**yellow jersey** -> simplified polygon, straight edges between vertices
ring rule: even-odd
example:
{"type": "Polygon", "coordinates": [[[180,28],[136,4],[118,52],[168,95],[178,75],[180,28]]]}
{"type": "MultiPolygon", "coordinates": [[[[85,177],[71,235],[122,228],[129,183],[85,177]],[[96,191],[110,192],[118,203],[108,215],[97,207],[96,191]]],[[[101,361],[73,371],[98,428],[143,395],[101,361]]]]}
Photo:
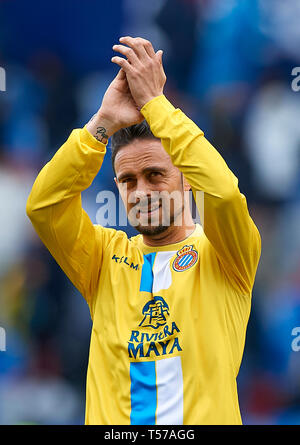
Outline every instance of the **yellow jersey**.
{"type": "Polygon", "coordinates": [[[181,110],[176,108],[162,95],[151,100],[141,110],[154,135],[159,138],[174,164],[188,180],[193,192],[203,191],[201,214],[203,221],[188,238],[174,244],[150,247],[143,242],[143,235],[138,235],[129,239],[125,232],[93,224],[82,207],[81,192],[89,187],[100,169],[107,147],[94,138],[85,127],[73,130],[68,139],[38,174],[27,201],[26,212],[40,238],[65,273],[87,301],[93,323],[92,328],[86,386],[86,424],[118,425],[241,424],[236,380],[242,357],[248,320],[250,312],[252,291],[261,250],[261,240],[258,230],[249,214],[245,196],[239,191],[237,179],[216,149],[208,142],[203,133],[181,110]]]}

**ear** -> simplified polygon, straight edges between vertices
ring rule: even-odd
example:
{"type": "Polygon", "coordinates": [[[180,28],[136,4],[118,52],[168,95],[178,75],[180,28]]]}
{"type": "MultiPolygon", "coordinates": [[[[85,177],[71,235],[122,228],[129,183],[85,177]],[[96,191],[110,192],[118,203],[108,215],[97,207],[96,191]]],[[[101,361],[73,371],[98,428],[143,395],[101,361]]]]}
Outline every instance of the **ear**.
{"type": "Polygon", "coordinates": [[[117,179],[118,178],[114,177],[114,181],[117,187],[118,188],[119,188],[119,184],[117,179]]]}

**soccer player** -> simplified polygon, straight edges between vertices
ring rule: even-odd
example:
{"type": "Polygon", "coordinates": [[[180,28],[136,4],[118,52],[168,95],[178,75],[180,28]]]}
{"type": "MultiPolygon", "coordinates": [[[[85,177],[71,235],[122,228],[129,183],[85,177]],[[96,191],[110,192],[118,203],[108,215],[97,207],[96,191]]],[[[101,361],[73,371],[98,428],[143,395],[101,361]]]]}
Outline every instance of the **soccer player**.
{"type": "Polygon", "coordinates": [[[107,89],[98,112],[83,128],[73,130],[69,138],[42,169],[35,181],[27,202],[26,211],[41,239],[66,274],[87,301],[93,321],[87,375],[85,424],[142,424],[146,425],[205,424],[241,424],[236,381],[243,353],[247,323],[250,311],[252,290],[261,250],[260,234],[249,214],[245,196],[239,192],[237,179],[218,152],[205,138],[203,132],[180,110],[175,108],[164,95],[165,75],[162,62],[162,51],[155,52],[150,42],[141,38],[124,37],[112,48],[119,54],[111,59],[121,70],[107,89]],[[125,232],[93,224],[81,205],[81,192],[90,186],[101,166],[110,136],[112,141],[112,155],[116,183],[130,219],[140,233],[129,240],[125,232]],[[202,225],[195,224],[186,207],[186,192],[190,187],[194,195],[202,193],[201,205],[202,225]],[[162,196],[175,196],[179,199],[166,200],[162,196]]]}

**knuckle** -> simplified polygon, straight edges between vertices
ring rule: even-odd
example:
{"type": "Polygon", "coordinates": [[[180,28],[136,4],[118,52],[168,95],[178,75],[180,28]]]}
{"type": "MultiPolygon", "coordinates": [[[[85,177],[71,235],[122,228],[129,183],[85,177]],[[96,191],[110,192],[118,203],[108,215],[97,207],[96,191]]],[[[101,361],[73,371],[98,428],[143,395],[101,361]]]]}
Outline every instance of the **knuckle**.
{"type": "Polygon", "coordinates": [[[136,37],[136,42],[135,40],[136,46],[141,47],[143,44],[143,39],[142,39],[138,37],[137,39],[136,37]]]}

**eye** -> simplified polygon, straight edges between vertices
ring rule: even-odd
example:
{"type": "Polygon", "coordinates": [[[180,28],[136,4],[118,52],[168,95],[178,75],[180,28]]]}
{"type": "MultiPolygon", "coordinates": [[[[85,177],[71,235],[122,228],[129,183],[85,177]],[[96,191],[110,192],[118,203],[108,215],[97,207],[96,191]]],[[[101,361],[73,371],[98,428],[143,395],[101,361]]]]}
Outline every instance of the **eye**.
{"type": "Polygon", "coordinates": [[[150,173],[150,177],[156,177],[160,175],[161,175],[161,173],[156,171],[150,173]]]}
{"type": "Polygon", "coordinates": [[[128,183],[134,180],[132,179],[134,178],[129,177],[127,178],[125,178],[120,181],[121,184],[128,183]]]}

